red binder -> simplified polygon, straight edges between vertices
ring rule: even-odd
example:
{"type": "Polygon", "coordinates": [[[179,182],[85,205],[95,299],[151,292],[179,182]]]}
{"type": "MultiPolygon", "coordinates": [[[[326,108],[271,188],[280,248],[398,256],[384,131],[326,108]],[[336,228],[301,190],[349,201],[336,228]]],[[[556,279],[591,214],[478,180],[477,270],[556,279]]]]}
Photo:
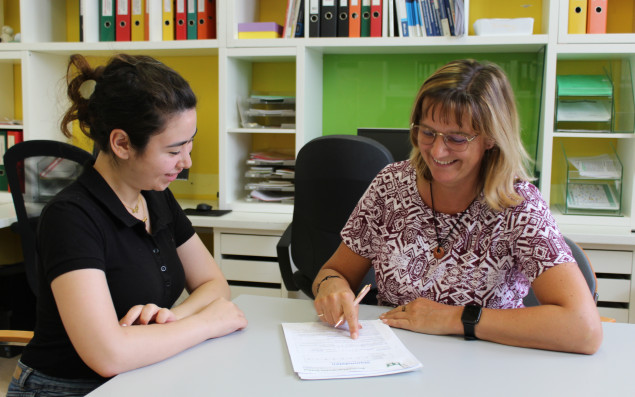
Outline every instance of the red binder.
{"type": "Polygon", "coordinates": [[[216,0],[198,0],[197,5],[198,27],[197,35],[198,39],[216,39],[216,26],[217,22],[216,17],[216,0]]]}
{"type": "Polygon", "coordinates": [[[115,37],[116,41],[131,41],[131,0],[116,0],[116,21],[115,37]]]}
{"type": "Polygon", "coordinates": [[[370,37],[382,37],[382,11],[383,7],[382,4],[382,0],[371,0],[371,10],[370,33],[370,37]]]}
{"type": "MultiPolygon", "coordinates": [[[[23,142],[23,130],[8,130],[6,133],[7,146],[6,147],[7,149],[13,146],[18,143],[23,142]]],[[[17,164],[17,168],[21,190],[24,194],[25,189],[24,184],[25,186],[24,177],[24,162],[22,161],[17,164]]],[[[7,191],[11,191],[9,187],[7,191]]]]}
{"type": "Polygon", "coordinates": [[[587,13],[587,33],[598,34],[606,33],[607,19],[607,0],[588,0],[587,13]]]}
{"type": "Polygon", "coordinates": [[[175,40],[187,40],[187,19],[186,0],[176,0],[175,11],[175,40]]]}

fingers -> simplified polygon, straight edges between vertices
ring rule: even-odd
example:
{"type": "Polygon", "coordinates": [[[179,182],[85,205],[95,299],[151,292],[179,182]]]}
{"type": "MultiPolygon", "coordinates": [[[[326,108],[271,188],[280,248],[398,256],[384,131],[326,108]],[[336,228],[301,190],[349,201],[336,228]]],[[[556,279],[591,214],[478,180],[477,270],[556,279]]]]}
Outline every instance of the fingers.
{"type": "Polygon", "coordinates": [[[142,305],[135,305],[137,306],[133,306],[119,322],[120,326],[129,326],[133,324],[137,319],[143,307],[142,305]]]}
{"type": "Polygon", "coordinates": [[[329,324],[335,327],[341,326],[344,322],[348,323],[351,338],[356,339],[359,335],[359,330],[361,327],[358,321],[358,314],[359,306],[355,305],[353,300],[354,296],[351,291],[349,293],[338,295],[334,294],[314,301],[314,305],[317,315],[320,320],[329,324]]]}
{"type": "Polygon", "coordinates": [[[380,315],[380,319],[384,319],[384,318],[388,319],[401,318],[407,318],[408,316],[407,307],[406,305],[402,305],[390,310],[380,315]]]}
{"type": "Polygon", "coordinates": [[[358,321],[358,312],[359,306],[355,304],[348,313],[346,317],[346,320],[349,326],[350,335],[352,339],[356,339],[359,335],[359,329],[361,328],[358,321]]]}
{"type": "Polygon", "coordinates": [[[162,324],[168,323],[176,320],[176,317],[172,311],[166,308],[161,308],[157,313],[155,317],[155,323],[162,324]]]}
{"type": "Polygon", "coordinates": [[[146,305],[139,305],[133,306],[119,322],[120,326],[141,325],[146,325],[152,323],[152,322],[162,324],[177,320],[173,312],[166,308],[161,308],[153,304],[148,304],[146,305]]]}

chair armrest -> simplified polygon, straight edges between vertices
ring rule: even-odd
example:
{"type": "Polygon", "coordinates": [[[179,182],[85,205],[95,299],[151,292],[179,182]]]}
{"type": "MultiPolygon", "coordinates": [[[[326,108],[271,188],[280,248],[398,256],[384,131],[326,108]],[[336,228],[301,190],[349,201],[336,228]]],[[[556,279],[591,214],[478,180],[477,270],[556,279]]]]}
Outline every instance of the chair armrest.
{"type": "Polygon", "coordinates": [[[292,224],[290,224],[284,232],[277,244],[276,248],[281,277],[284,283],[285,287],[288,291],[298,291],[298,288],[293,280],[293,269],[292,269],[290,253],[292,224]]]}
{"type": "Polygon", "coordinates": [[[0,341],[4,342],[8,342],[27,343],[33,338],[33,331],[3,330],[0,330],[0,341]]]}

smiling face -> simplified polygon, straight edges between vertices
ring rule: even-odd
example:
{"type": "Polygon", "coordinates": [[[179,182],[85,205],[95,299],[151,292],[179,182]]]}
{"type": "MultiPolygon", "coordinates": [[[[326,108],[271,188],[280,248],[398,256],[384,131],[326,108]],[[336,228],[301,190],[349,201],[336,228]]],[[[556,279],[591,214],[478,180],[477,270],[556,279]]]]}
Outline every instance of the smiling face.
{"type": "Polygon", "coordinates": [[[419,124],[430,131],[446,135],[459,133],[470,137],[478,136],[467,144],[467,148],[463,151],[450,150],[444,142],[443,136],[438,135],[432,144],[422,144],[425,140],[422,136],[424,129],[419,129],[418,147],[434,181],[447,187],[470,186],[477,184],[481,162],[487,149],[493,146],[490,140],[483,135],[479,136],[472,128],[472,124],[466,112],[460,126],[455,120],[443,120],[439,117],[432,117],[431,111],[436,107],[431,107],[419,124]]]}
{"type": "Polygon", "coordinates": [[[161,191],[166,189],[182,170],[190,168],[192,164],[190,154],[197,129],[197,115],[195,109],[190,109],[176,114],[170,118],[166,124],[164,131],[151,137],[142,153],[135,152],[134,159],[131,163],[132,167],[132,173],[139,182],[140,190],[154,190],[161,191]]]}

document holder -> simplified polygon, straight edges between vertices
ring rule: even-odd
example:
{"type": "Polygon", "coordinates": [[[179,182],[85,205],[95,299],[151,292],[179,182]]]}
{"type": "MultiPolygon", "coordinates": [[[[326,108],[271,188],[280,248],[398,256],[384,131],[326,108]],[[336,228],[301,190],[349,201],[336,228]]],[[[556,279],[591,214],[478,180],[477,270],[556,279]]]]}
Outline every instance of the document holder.
{"type": "Polygon", "coordinates": [[[622,164],[612,143],[604,140],[595,141],[592,149],[582,150],[582,146],[577,146],[572,143],[567,145],[561,141],[561,146],[563,157],[560,169],[565,171],[561,181],[562,188],[560,202],[563,214],[576,215],[621,216],[622,181],[623,169],[622,164]]]}
{"type": "Polygon", "coordinates": [[[607,75],[559,75],[557,79],[557,94],[555,118],[555,130],[561,132],[611,132],[613,116],[613,83],[607,75]]]}
{"type": "Polygon", "coordinates": [[[238,98],[238,107],[242,128],[295,128],[295,97],[253,96],[248,98],[238,98]]]}

